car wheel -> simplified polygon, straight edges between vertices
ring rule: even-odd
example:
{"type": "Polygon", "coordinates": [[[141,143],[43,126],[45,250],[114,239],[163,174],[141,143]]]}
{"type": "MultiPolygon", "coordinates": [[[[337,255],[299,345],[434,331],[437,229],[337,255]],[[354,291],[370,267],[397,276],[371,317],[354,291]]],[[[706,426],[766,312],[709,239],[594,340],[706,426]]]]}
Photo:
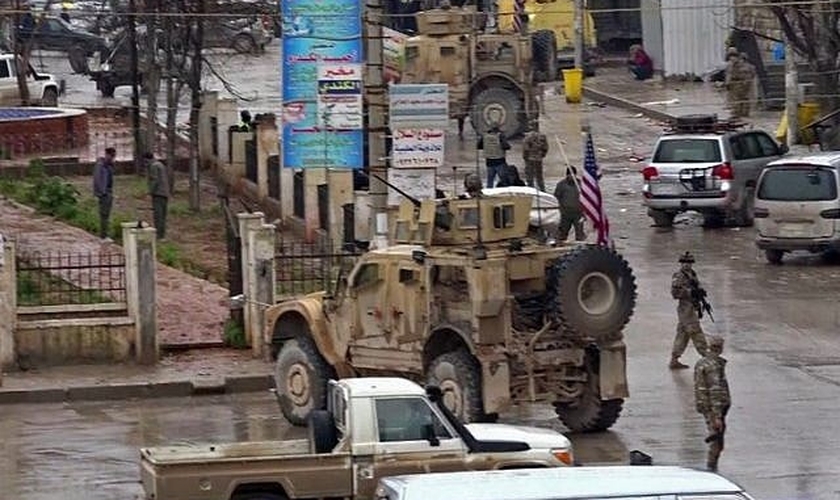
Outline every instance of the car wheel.
{"type": "Polygon", "coordinates": [[[744,194],[745,199],[740,209],[734,213],[733,220],[735,225],[741,227],[748,227],[753,225],[754,221],[754,189],[745,189],[744,194]]]}
{"type": "Polygon", "coordinates": [[[675,213],[661,210],[657,210],[649,209],[648,214],[653,220],[654,226],[668,228],[673,226],[674,218],[676,214],[675,213]]]}
{"type": "Polygon", "coordinates": [[[56,89],[52,88],[44,89],[43,95],[41,100],[43,106],[48,107],[56,107],[58,104],[58,93],[56,89]]]}
{"type": "Polygon", "coordinates": [[[784,252],[781,250],[773,249],[765,250],[765,256],[768,263],[775,265],[780,265],[782,264],[784,252]]]}
{"type": "Polygon", "coordinates": [[[240,34],[235,36],[233,40],[231,45],[234,50],[238,53],[243,54],[252,54],[256,52],[257,47],[255,42],[253,38],[246,34],[240,34]]]}

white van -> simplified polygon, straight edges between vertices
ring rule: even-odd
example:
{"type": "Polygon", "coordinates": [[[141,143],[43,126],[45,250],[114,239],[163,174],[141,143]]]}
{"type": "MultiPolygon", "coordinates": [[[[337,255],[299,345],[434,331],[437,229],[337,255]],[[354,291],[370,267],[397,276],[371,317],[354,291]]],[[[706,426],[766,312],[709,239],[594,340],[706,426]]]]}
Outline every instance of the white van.
{"type": "Polygon", "coordinates": [[[817,154],[785,159],[770,163],[764,170],[758,182],[754,207],[755,224],[758,231],[757,246],[764,251],[769,263],[780,264],[786,251],[805,250],[817,253],[840,249],[840,187],[838,173],[840,165],[840,152],[826,152],[817,154]]]}
{"type": "Polygon", "coordinates": [[[430,500],[435,499],[480,500],[676,500],[753,500],[741,487],[714,473],[673,466],[595,466],[583,467],[439,473],[388,477],[381,479],[375,495],[375,500],[430,500]]]}

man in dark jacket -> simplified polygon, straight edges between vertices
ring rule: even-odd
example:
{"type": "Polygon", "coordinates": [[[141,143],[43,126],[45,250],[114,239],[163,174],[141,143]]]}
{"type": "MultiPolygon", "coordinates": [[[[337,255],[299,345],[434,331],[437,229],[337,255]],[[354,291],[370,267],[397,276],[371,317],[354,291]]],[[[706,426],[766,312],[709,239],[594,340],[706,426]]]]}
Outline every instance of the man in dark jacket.
{"type": "Polygon", "coordinates": [[[490,188],[494,187],[495,177],[502,175],[502,169],[506,164],[506,152],[511,147],[500,127],[498,123],[494,123],[486,132],[479,137],[477,145],[477,149],[484,151],[485,161],[487,169],[487,182],[486,187],[490,188]]]}
{"type": "Polygon", "coordinates": [[[153,153],[147,152],[144,156],[147,162],[148,178],[148,188],[152,201],[154,223],[158,240],[164,240],[166,233],[166,220],[168,205],[168,199],[171,195],[170,174],[167,167],[161,160],[155,159],[153,153]]]}
{"type": "Polygon", "coordinates": [[[116,152],[112,146],[105,149],[105,155],[99,159],[95,165],[93,175],[93,192],[98,201],[100,221],[100,230],[99,235],[104,240],[108,239],[109,222],[111,210],[113,203],[113,181],[114,173],[113,171],[116,152]]]}
{"type": "Polygon", "coordinates": [[[654,68],[653,61],[640,45],[635,44],[630,47],[629,54],[628,65],[631,72],[637,80],[647,80],[653,76],[654,68]]]}

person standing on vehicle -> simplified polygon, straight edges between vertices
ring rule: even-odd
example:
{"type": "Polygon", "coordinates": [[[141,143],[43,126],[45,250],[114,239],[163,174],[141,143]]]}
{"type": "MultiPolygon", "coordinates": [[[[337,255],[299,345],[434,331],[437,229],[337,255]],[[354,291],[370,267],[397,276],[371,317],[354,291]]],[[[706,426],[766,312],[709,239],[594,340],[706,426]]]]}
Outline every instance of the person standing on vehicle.
{"type": "Polygon", "coordinates": [[[575,166],[568,166],[565,178],[558,183],[555,189],[554,195],[558,202],[558,206],[561,214],[561,220],[558,228],[557,241],[562,242],[567,240],[571,228],[574,227],[575,237],[575,241],[584,241],[586,237],[584,230],[582,219],[583,212],[580,200],[580,191],[576,177],[577,173],[575,166]]]}
{"type": "Polygon", "coordinates": [[[494,122],[486,132],[479,137],[477,145],[477,149],[484,151],[485,161],[487,172],[487,182],[486,187],[490,188],[494,187],[495,178],[502,173],[502,167],[506,164],[506,152],[511,147],[504,134],[501,130],[498,122],[494,122]]]}
{"type": "Polygon", "coordinates": [[[704,417],[709,434],[705,440],[709,445],[707,457],[707,466],[709,470],[716,472],[720,455],[724,448],[724,437],[726,429],[726,417],[731,405],[731,398],[728,383],[725,372],[726,359],[721,356],[724,344],[723,338],[716,336],[708,336],[709,345],[707,353],[696,363],[694,372],[695,398],[697,411],[704,417]]]}
{"type": "Polygon", "coordinates": [[[547,138],[545,134],[539,131],[539,124],[538,120],[533,120],[529,123],[528,132],[523,142],[523,158],[525,162],[525,173],[527,185],[531,187],[538,187],[540,191],[545,191],[545,187],[543,165],[543,161],[549,149],[547,138]]]}
{"type": "Polygon", "coordinates": [[[108,236],[110,215],[113,203],[113,197],[114,161],[116,154],[116,150],[112,147],[105,148],[105,155],[98,159],[94,167],[93,178],[93,192],[98,201],[100,224],[99,237],[104,240],[109,240],[108,236]]]}
{"type": "Polygon", "coordinates": [[[678,360],[686,350],[689,339],[693,342],[694,347],[701,356],[705,356],[707,349],[706,338],[700,323],[700,317],[694,299],[693,293],[699,286],[698,278],[692,266],[695,261],[694,257],[690,252],[686,252],[678,259],[681,266],[679,270],[673,274],[671,288],[672,297],[678,301],[677,311],[678,315],[678,320],[676,336],[674,340],[669,369],[684,369],[689,367],[678,360]]]}
{"type": "Polygon", "coordinates": [[[161,240],[165,239],[166,233],[166,224],[168,205],[168,200],[171,195],[170,174],[167,167],[161,160],[155,159],[153,152],[148,152],[144,155],[147,165],[148,188],[152,201],[153,216],[157,239],[161,240]]]}

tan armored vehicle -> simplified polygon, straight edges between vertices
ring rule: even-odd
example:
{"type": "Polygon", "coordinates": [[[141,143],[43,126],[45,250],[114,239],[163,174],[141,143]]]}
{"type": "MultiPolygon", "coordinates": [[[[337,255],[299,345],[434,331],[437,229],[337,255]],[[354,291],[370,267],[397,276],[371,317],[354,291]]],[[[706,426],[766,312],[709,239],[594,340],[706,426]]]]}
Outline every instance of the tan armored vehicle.
{"type": "Polygon", "coordinates": [[[147,500],[276,500],[314,498],[372,499],[379,478],[401,474],[538,467],[560,467],[573,465],[571,442],[564,436],[552,430],[497,424],[462,424],[443,406],[439,389],[429,388],[425,394],[421,387],[408,380],[396,378],[359,378],[331,381],[329,387],[329,411],[313,411],[310,416],[309,439],[278,441],[214,444],[174,445],[141,449],[141,479],[147,500]]]}
{"type": "Polygon", "coordinates": [[[635,306],[636,288],[633,273],[622,256],[604,247],[576,244],[547,246],[527,237],[532,197],[508,195],[468,199],[432,200],[402,205],[394,227],[395,246],[365,252],[345,278],[339,278],[337,289],[279,303],[267,309],[266,339],[276,356],[276,393],[285,418],[296,425],[304,424],[310,411],[326,407],[326,382],[332,377],[356,377],[387,373],[410,377],[442,388],[447,406],[464,421],[490,421],[517,402],[542,401],[553,404],[561,421],[573,431],[602,431],[616,422],[628,391],[625,368],[626,352],[621,333],[635,306]]]}
{"type": "Polygon", "coordinates": [[[556,36],[550,30],[542,30],[530,35],[511,33],[485,33],[477,28],[483,23],[482,16],[476,14],[474,7],[425,10],[416,14],[419,35],[407,39],[405,63],[401,83],[445,83],[449,84],[450,116],[462,122],[469,117],[473,127],[480,134],[494,122],[499,122],[504,133],[511,138],[524,132],[529,119],[537,118],[539,113],[536,92],[536,80],[549,81],[556,78],[556,36]]]}

